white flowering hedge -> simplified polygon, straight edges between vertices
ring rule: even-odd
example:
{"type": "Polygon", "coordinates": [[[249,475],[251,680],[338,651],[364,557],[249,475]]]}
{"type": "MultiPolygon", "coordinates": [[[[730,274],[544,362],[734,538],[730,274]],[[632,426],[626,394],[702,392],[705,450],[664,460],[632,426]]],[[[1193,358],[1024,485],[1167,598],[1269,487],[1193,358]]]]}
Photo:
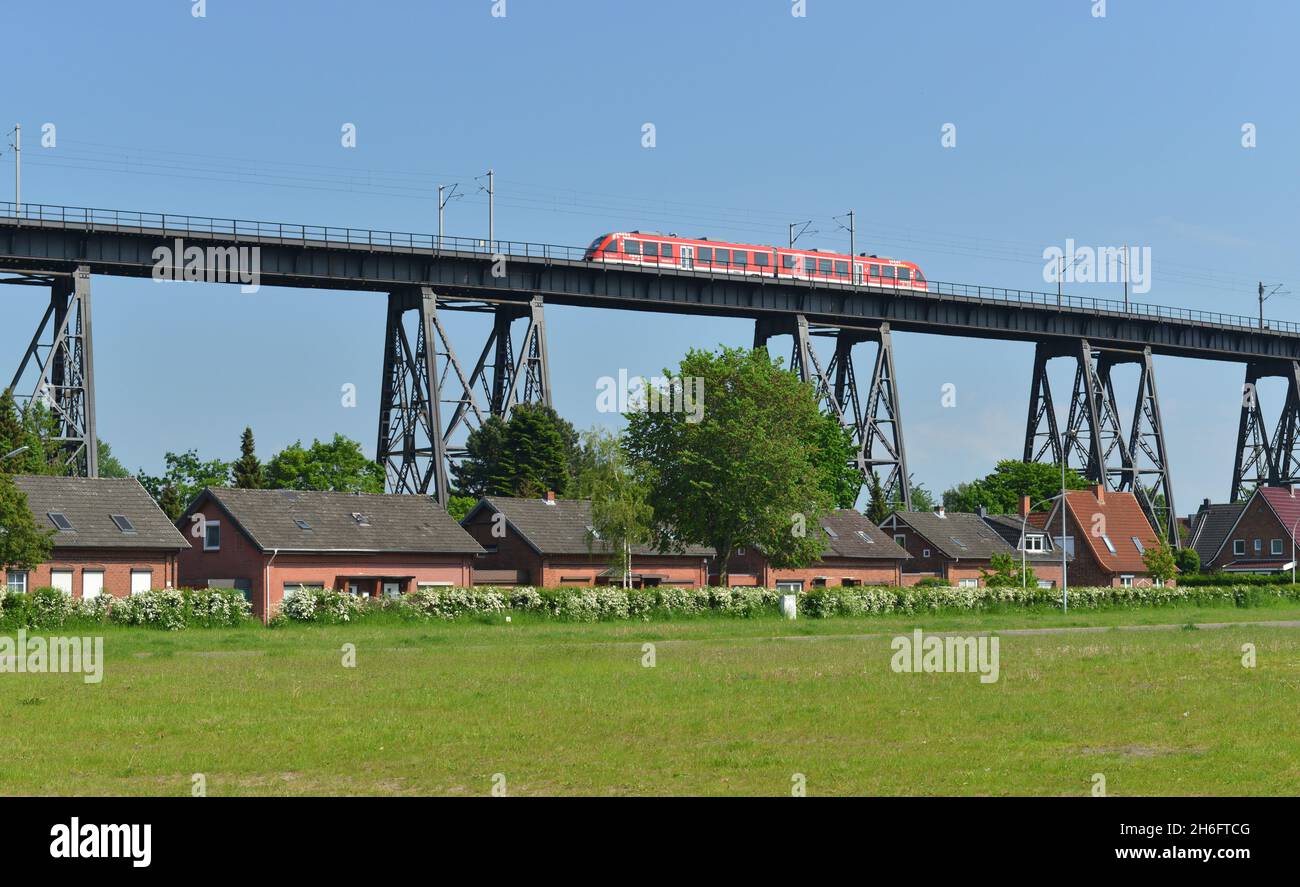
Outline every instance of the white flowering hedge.
{"type": "Polygon", "coordinates": [[[65,592],[52,588],[41,588],[29,594],[10,593],[0,597],[0,627],[48,629],[87,622],[152,627],[168,630],[179,630],[189,627],[228,627],[243,624],[251,618],[251,606],[241,592],[229,589],[177,589],[151,590],[120,599],[106,593],[90,599],[75,599],[65,592]]]}

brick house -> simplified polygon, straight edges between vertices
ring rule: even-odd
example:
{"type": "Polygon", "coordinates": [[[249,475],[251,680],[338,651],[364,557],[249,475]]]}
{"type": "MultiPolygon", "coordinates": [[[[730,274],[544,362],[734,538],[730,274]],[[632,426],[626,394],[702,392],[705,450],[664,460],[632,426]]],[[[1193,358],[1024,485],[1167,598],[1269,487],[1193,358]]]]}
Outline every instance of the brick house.
{"type": "Polygon", "coordinates": [[[1209,571],[1218,556],[1229,531],[1235,526],[1246,503],[1242,502],[1218,504],[1205,499],[1195,515],[1190,519],[1190,531],[1187,544],[1199,553],[1202,571],[1209,571]]]}
{"type": "MultiPolygon", "coordinates": [[[[1221,570],[1225,572],[1281,572],[1292,561],[1293,545],[1293,531],[1300,522],[1300,500],[1293,487],[1268,487],[1260,486],[1244,504],[1238,504],[1236,517],[1219,538],[1218,544],[1203,563],[1204,571],[1221,570]]],[[[1206,543],[1206,551],[1210,552],[1210,544],[1206,543]]]]}
{"type": "MultiPolygon", "coordinates": [[[[480,585],[589,586],[612,584],[620,582],[611,566],[609,549],[593,533],[590,501],[558,499],[550,492],[546,498],[485,497],[462,520],[462,526],[486,551],[475,560],[473,582],[480,585]]],[[[688,546],[685,553],[662,553],[645,546],[635,546],[631,558],[632,585],[636,587],[667,585],[699,588],[708,584],[708,565],[714,550],[697,546],[688,546]]]]}
{"type": "Polygon", "coordinates": [[[195,587],[228,587],[242,589],[263,621],[276,613],[283,599],[301,587],[347,591],[355,595],[396,597],[422,586],[467,586],[471,583],[473,557],[484,550],[435,502],[426,496],[281,490],[209,489],[197,496],[177,523],[189,542],[179,559],[181,584],[195,587]]]}
{"type": "MultiPolygon", "coordinates": [[[[1066,492],[1066,549],[1073,555],[1069,568],[1069,583],[1079,586],[1124,586],[1153,584],[1142,556],[1146,551],[1159,543],[1159,538],[1132,492],[1107,491],[1099,484],[1085,490],[1072,490],[1066,492]]],[[[1059,500],[1048,515],[1047,526],[1059,533],[1061,520],[1059,500]]]]}
{"type": "Polygon", "coordinates": [[[941,505],[932,512],[910,511],[895,511],[880,525],[911,557],[903,568],[902,583],[909,586],[928,578],[940,578],[960,586],[978,586],[983,584],[983,571],[990,570],[992,557],[998,553],[1019,558],[1019,552],[977,513],[947,512],[941,505]]]}
{"type": "Polygon", "coordinates": [[[186,541],[136,479],[59,477],[19,475],[13,481],[24,495],[38,526],[54,531],[52,558],[29,571],[9,570],[5,578],[8,590],[25,592],[44,587],[56,587],[77,598],[92,598],[107,593],[119,598],[147,590],[174,587],[177,583],[177,557],[187,546],[186,541]]]}
{"type": "MultiPolygon", "coordinates": [[[[1047,525],[1048,513],[1030,513],[1030,497],[1024,496],[1021,501],[1018,515],[990,515],[981,508],[979,516],[1010,545],[1018,568],[1022,562],[1032,570],[1039,588],[1060,588],[1062,580],[1062,549],[1056,543],[1047,525]]],[[[1067,550],[1064,554],[1067,571],[1072,558],[1067,550]]]]}
{"type": "Polygon", "coordinates": [[[826,541],[825,555],[817,563],[805,568],[780,568],[771,566],[758,549],[738,550],[729,561],[729,585],[734,586],[754,586],[799,591],[822,587],[881,585],[896,586],[902,584],[902,566],[911,556],[864,515],[852,509],[836,511],[819,521],[826,541]]]}

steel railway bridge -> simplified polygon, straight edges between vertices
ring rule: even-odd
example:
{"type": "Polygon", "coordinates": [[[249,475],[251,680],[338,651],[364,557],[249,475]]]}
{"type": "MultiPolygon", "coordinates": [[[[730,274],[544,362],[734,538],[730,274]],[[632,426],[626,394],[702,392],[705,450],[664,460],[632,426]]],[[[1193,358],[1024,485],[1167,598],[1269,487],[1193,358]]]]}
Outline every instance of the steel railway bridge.
{"type": "Polygon", "coordinates": [[[393,491],[447,497],[449,460],[464,455],[455,442],[490,416],[506,416],[518,402],[552,402],[543,305],[552,304],[744,318],[755,321],[755,347],[787,334],[792,340],[792,366],[852,432],[860,470],[880,473],[886,493],[910,505],[906,452],[891,333],[900,331],[1035,343],[1023,453],[1024,461],[1064,461],[1107,489],[1135,491],[1151,519],[1177,541],[1176,512],[1152,358],[1156,354],[1244,363],[1245,377],[1231,492],[1234,501],[1251,485],[1300,482],[1300,324],[1072,296],[930,281],[927,293],[834,283],[793,281],[712,271],[601,265],[584,261],[584,249],[555,245],[71,207],[0,202],[0,282],[48,288],[49,304],[18,364],[11,387],[34,374],[35,385],[14,395],[40,398],[56,413],[70,461],[81,474],[97,475],[91,274],[151,278],[164,255],[195,251],[191,265],[208,281],[232,271],[237,250],[257,248],[261,285],[376,291],[388,298],[376,453],[393,491]],[[492,329],[476,351],[455,349],[442,320],[453,310],[490,313],[492,329]],[[1059,423],[1046,368],[1051,360],[1064,360],[1076,369],[1064,427],[1059,423]],[[1286,379],[1287,393],[1280,417],[1270,431],[1259,402],[1256,382],[1275,375],[1286,379]],[[1125,363],[1137,366],[1136,401],[1120,404],[1111,373],[1125,363]],[[859,373],[855,348],[870,348],[869,374],[859,373]],[[827,360],[816,345],[831,338],[827,360]]]}

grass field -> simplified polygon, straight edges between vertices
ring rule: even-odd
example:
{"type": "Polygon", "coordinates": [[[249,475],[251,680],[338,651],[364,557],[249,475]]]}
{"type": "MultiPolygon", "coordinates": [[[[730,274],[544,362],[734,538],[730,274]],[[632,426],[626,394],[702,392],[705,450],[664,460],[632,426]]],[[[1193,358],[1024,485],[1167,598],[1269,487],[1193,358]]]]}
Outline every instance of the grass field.
{"type": "Polygon", "coordinates": [[[794,773],[805,775],[808,795],[890,794],[1086,795],[1101,772],[1109,794],[1300,794],[1300,627],[1237,626],[1219,629],[1119,630],[1118,625],[1300,619],[1300,606],[1249,609],[1180,607],[1087,613],[1024,612],[795,622],[704,618],[668,622],[579,624],[497,619],[480,622],[162,631],[103,627],[106,662],[102,684],[86,685],[79,675],[0,674],[0,794],[190,794],[192,774],[203,773],[209,795],[306,794],[490,794],[495,774],[504,774],[507,794],[790,794],[794,773]],[[897,674],[890,670],[890,639],[917,626],[933,631],[995,631],[1021,627],[1098,626],[1102,631],[1000,636],[1000,681],[982,685],[975,674],[897,674]],[[1256,645],[1257,667],[1242,667],[1242,644],[1256,645]],[[342,667],[343,644],[356,646],[356,668],[342,667]],[[655,644],[655,668],[642,667],[644,643],[655,644]]]}

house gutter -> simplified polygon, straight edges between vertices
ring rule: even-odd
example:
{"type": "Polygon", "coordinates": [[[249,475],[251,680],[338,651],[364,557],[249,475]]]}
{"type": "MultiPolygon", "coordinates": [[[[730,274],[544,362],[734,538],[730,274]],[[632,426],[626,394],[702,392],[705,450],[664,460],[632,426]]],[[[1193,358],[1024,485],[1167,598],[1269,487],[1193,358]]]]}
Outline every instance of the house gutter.
{"type": "Polygon", "coordinates": [[[269,559],[264,567],[263,584],[263,595],[264,599],[263,616],[264,624],[269,624],[269,571],[272,564],[279,552],[279,549],[273,549],[271,558],[269,559]]]}

